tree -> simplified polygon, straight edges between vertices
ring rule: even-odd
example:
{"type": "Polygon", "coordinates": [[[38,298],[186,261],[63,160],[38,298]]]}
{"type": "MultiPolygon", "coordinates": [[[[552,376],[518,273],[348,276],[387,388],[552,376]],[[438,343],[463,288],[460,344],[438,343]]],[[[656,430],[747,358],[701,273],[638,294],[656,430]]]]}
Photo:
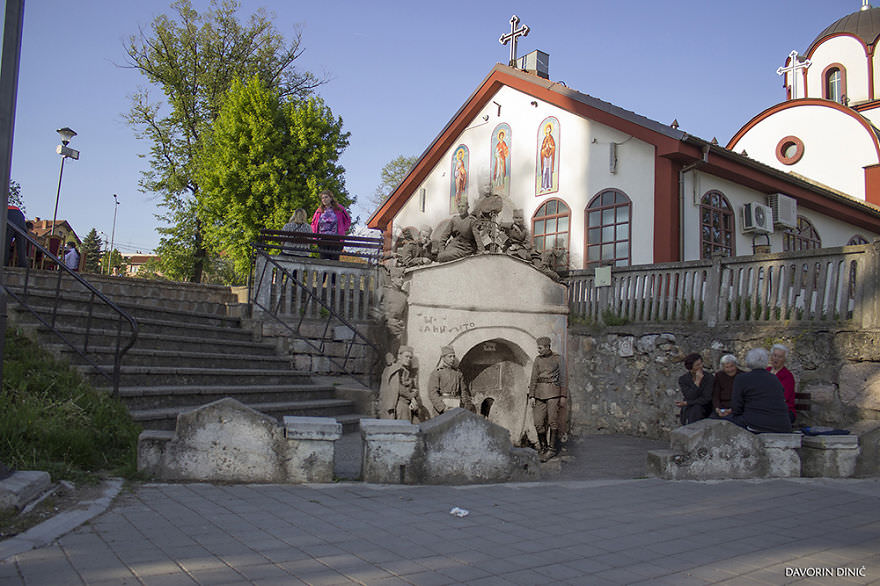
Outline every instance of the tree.
{"type": "Polygon", "coordinates": [[[203,137],[219,113],[221,101],[235,78],[248,79],[254,74],[283,97],[306,98],[320,82],[312,74],[298,72],[292,64],[300,54],[301,33],[297,31],[288,45],[264,10],[259,10],[243,25],[236,16],[239,5],[236,0],[211,0],[209,9],[201,14],[194,10],[189,0],[178,0],[171,5],[174,16],[161,15],[155,18],[148,29],[132,36],[126,45],[128,65],[142,73],[150,83],[160,88],[168,104],[152,101],[147,90],[135,92],[127,119],[139,137],[150,142],[150,168],[141,179],[142,189],[160,194],[165,212],[156,216],[169,225],[158,230],[163,235],[158,252],[173,269],[165,272],[200,282],[206,261],[202,229],[196,213],[200,199],[200,186],[194,175],[196,155],[203,137]]]}
{"type": "Polygon", "coordinates": [[[419,160],[420,157],[399,155],[384,166],[380,173],[381,182],[376,189],[372,201],[374,205],[374,209],[378,209],[402,181],[419,160]]]}
{"type": "Polygon", "coordinates": [[[16,206],[21,210],[23,214],[26,214],[25,208],[21,196],[21,185],[10,179],[8,191],[8,204],[16,206]]]}
{"type": "Polygon", "coordinates": [[[342,131],[342,120],[335,117],[320,99],[293,100],[284,98],[255,76],[246,82],[234,81],[216,121],[210,138],[204,142],[198,156],[199,165],[195,175],[201,187],[201,204],[197,216],[203,227],[207,249],[230,259],[240,280],[249,271],[252,246],[261,228],[280,229],[300,206],[312,212],[319,203],[319,193],[325,189],[331,190],[343,206],[352,203],[345,190],[344,169],[337,163],[341,153],[348,145],[349,134],[342,131]]]}
{"type": "Polygon", "coordinates": [[[102,242],[95,228],[92,228],[82,242],[81,249],[81,253],[84,259],[84,272],[93,273],[99,273],[100,269],[102,252],[102,242]]]}

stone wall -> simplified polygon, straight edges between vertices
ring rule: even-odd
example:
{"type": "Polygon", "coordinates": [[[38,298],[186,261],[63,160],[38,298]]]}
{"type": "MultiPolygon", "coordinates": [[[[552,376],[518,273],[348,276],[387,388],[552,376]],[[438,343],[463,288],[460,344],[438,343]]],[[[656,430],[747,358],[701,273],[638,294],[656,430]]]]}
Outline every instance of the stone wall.
{"type": "Polygon", "coordinates": [[[812,393],[812,410],[800,416],[798,423],[846,428],[861,420],[880,420],[880,331],[806,327],[730,326],[710,328],[700,324],[657,324],[598,328],[575,326],[569,327],[567,351],[571,400],[570,421],[573,433],[621,433],[667,440],[670,431],[678,426],[678,410],[673,404],[680,396],[677,379],[685,370],[681,360],[690,352],[701,352],[708,367],[716,371],[721,356],[730,352],[742,360],[747,350],[756,346],[768,348],[775,343],[782,343],[790,349],[788,364],[798,383],[797,391],[812,393]]]}

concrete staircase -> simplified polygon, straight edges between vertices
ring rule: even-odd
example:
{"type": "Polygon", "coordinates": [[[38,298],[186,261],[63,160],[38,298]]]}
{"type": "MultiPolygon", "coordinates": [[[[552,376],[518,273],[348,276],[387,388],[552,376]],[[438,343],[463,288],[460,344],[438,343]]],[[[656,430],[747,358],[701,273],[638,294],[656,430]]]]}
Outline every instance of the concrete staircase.
{"type": "MultiPolygon", "coordinates": [[[[358,410],[369,410],[368,393],[355,393],[349,383],[341,387],[335,379],[324,376],[319,384],[312,380],[313,371],[306,366],[319,362],[310,355],[308,361],[287,350],[279,353],[277,342],[260,339],[248,327],[248,321],[240,316],[245,307],[228,287],[84,275],[97,289],[138,320],[140,331],[136,344],[123,356],[120,378],[120,395],[135,420],[147,429],[172,430],[179,412],[228,396],[271,416],[296,415],[334,417],[348,427],[357,426],[358,410]]],[[[88,357],[112,370],[118,318],[99,306],[88,316],[88,295],[65,278],[55,326],[71,341],[82,344],[90,322],[88,357]]],[[[28,312],[9,299],[10,323],[29,332],[57,356],[68,360],[98,387],[109,391],[108,382],[28,312]]],[[[28,285],[28,303],[44,316],[52,314],[58,273],[37,271],[30,274],[28,285]]],[[[24,272],[11,269],[6,274],[7,287],[16,292],[23,290],[24,272]]]]}

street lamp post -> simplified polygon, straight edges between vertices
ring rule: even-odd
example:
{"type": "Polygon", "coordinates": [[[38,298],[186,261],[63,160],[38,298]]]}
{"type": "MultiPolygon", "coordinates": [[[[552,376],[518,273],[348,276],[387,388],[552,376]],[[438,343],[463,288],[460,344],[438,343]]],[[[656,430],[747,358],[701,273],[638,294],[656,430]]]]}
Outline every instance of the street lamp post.
{"type": "Polygon", "coordinates": [[[112,253],[114,248],[115,240],[115,231],[117,215],[118,207],[119,203],[117,194],[112,194],[115,202],[114,211],[114,216],[113,225],[111,233],[111,238],[110,251],[108,257],[107,267],[108,271],[108,276],[110,273],[110,265],[112,262],[112,253]]]}
{"type": "Polygon", "coordinates": [[[55,203],[52,225],[49,236],[53,236],[55,231],[55,224],[57,220],[57,212],[59,203],[62,178],[63,174],[64,162],[66,158],[71,158],[78,161],[80,152],[67,146],[72,138],[78,134],[67,126],[56,131],[61,139],[61,144],[57,146],[56,151],[62,157],[55,203]]]}

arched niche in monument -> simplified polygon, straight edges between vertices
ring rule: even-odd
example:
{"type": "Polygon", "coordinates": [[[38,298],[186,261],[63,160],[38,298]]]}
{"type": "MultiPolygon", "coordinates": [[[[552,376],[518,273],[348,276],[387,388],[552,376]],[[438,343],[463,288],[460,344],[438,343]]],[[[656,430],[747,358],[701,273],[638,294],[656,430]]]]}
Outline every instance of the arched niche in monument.
{"type": "Polygon", "coordinates": [[[478,413],[486,417],[492,422],[507,428],[510,432],[513,443],[517,445],[528,445],[528,435],[534,436],[530,419],[527,421],[527,399],[524,389],[528,388],[529,372],[526,367],[530,365],[531,359],[519,345],[501,338],[494,338],[474,344],[463,356],[460,363],[460,368],[470,389],[471,396],[478,413]]]}

